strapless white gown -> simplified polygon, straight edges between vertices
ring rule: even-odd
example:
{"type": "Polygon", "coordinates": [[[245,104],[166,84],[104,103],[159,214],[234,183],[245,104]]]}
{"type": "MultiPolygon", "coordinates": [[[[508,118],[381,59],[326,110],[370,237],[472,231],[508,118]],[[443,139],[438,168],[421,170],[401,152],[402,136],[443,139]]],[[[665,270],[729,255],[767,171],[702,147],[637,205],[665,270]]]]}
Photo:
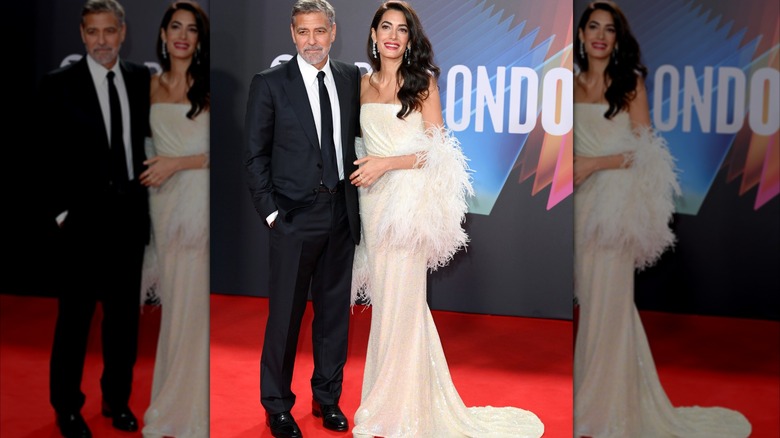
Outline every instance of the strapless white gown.
{"type": "Polygon", "coordinates": [[[671,157],[662,139],[648,131],[634,135],[627,112],[620,113],[610,121],[603,117],[607,104],[575,104],[575,154],[581,156],[601,156],[630,151],[633,157],[631,168],[601,171],[594,174],[575,190],[575,293],[580,305],[579,323],[575,348],[574,387],[574,409],[575,437],[588,436],[595,438],[732,437],[748,437],[751,430],[750,424],[741,413],[722,408],[673,407],[661,386],[641,320],[634,303],[634,270],[652,264],[675,239],[668,226],[673,210],[672,195],[678,190],[671,157]]]}
{"type": "MultiPolygon", "coordinates": [[[[150,190],[150,210],[158,271],[157,290],[162,306],[161,324],[155,361],[151,403],[144,416],[143,437],[172,436],[178,438],[209,437],[209,174],[208,169],[195,169],[176,172],[159,188],[150,190]]],[[[155,103],[150,108],[150,122],[156,156],[185,156],[209,152],[209,112],[201,113],[193,121],[185,117],[191,105],[185,104],[155,103]]]]}
{"type": "Polygon", "coordinates": [[[360,407],[356,412],[353,433],[362,436],[423,438],[472,437],[540,437],[545,427],[535,414],[518,408],[465,407],[453,384],[438,333],[426,301],[427,269],[445,265],[456,251],[465,245],[467,237],[460,226],[466,211],[465,196],[471,189],[464,159],[454,138],[435,132],[431,138],[424,133],[421,113],[414,112],[403,121],[395,117],[401,105],[387,104],[364,104],[361,109],[361,124],[365,151],[357,155],[392,156],[425,151],[423,168],[388,172],[368,189],[360,189],[360,210],[363,233],[361,244],[357,247],[353,280],[353,299],[368,298],[373,306],[372,317],[360,407]]]}

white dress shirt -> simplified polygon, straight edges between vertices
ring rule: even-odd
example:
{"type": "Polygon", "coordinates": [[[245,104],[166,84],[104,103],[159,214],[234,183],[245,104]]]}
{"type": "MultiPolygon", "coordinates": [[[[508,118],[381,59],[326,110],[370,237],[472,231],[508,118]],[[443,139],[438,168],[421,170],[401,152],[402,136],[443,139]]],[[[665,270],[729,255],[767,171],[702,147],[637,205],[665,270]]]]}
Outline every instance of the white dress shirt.
{"type": "MultiPolygon", "coordinates": [[[[129,181],[134,180],[134,174],[131,144],[131,125],[129,101],[125,84],[119,64],[118,58],[111,70],[115,72],[114,83],[118,93],[122,114],[124,148],[129,181]]],[[[111,121],[107,74],[109,70],[94,60],[91,56],[87,55],[87,64],[96,90],[102,113],[107,136],[110,144],[111,134],[111,121]]]]}
{"type": "MultiPolygon", "coordinates": [[[[344,172],[341,133],[340,107],[337,91],[329,61],[329,58],[322,69],[325,73],[324,82],[327,89],[332,108],[334,142],[339,179],[344,181],[344,172]]],[[[315,67],[303,60],[301,56],[296,56],[296,60],[304,82],[308,96],[318,136],[321,139],[321,130],[322,124],[321,119],[319,95],[319,87],[317,75],[319,71],[315,67]]],[[[270,226],[275,220],[279,211],[275,211],[265,219],[270,226]]]]}
{"type": "MultiPolygon", "coordinates": [[[[111,70],[115,72],[114,83],[118,93],[122,113],[123,127],[123,138],[127,170],[128,174],[128,181],[132,181],[134,177],[133,159],[131,145],[130,113],[129,102],[126,88],[121,70],[119,66],[119,58],[111,70]]],[[[100,64],[87,54],[87,64],[98,98],[109,144],[112,148],[111,141],[111,121],[107,74],[109,70],[100,64]]],[[[55,219],[57,224],[61,226],[67,216],[68,212],[67,210],[58,215],[55,219]]]]}
{"type": "MultiPolygon", "coordinates": [[[[325,73],[324,82],[328,91],[332,111],[334,143],[336,152],[336,157],[339,179],[344,180],[344,174],[342,154],[340,108],[337,91],[330,65],[328,60],[322,69],[325,73]]],[[[306,62],[299,56],[296,57],[307,92],[319,139],[321,136],[321,120],[319,94],[319,88],[317,76],[319,70],[306,62]]]]}

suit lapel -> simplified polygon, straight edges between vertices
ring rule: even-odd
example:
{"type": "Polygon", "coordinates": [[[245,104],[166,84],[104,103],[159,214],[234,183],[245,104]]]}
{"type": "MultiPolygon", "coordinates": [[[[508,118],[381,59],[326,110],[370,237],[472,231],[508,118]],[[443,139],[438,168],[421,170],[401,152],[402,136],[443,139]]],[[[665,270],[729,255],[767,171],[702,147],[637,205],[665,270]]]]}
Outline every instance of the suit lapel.
{"type": "Polygon", "coordinates": [[[125,63],[120,60],[120,67],[122,71],[126,91],[128,99],[128,104],[130,111],[131,133],[134,131],[135,124],[133,123],[136,118],[136,112],[138,108],[137,102],[138,102],[137,96],[139,96],[142,91],[137,88],[138,84],[135,77],[134,72],[131,72],[125,63]]]}
{"type": "Polygon", "coordinates": [[[80,98],[85,113],[88,120],[99,120],[102,122],[91,124],[94,126],[96,137],[101,139],[101,150],[107,150],[109,147],[109,141],[107,135],[107,126],[103,116],[95,86],[87,64],[86,55],[74,66],[80,70],[77,75],[79,83],[77,89],[82,90],[80,98]]]}
{"type": "Polygon", "coordinates": [[[130,114],[130,137],[133,168],[134,173],[138,176],[144,167],[143,164],[145,153],[140,147],[143,143],[139,139],[146,135],[143,129],[145,118],[148,120],[148,113],[144,109],[144,94],[149,95],[141,80],[146,80],[146,75],[140,75],[137,68],[132,69],[124,61],[120,60],[120,64],[126,89],[130,114]]]}
{"type": "Polygon", "coordinates": [[[297,64],[296,58],[292,58],[286,63],[288,76],[284,88],[293,109],[302,127],[304,133],[312,146],[319,150],[319,140],[306,87],[297,64]]]}
{"type": "Polygon", "coordinates": [[[350,102],[352,102],[354,90],[350,83],[350,79],[344,71],[340,67],[339,63],[331,62],[330,66],[333,73],[335,85],[337,90],[341,115],[340,118],[342,145],[348,145],[348,139],[350,129],[349,125],[350,119],[350,102]]]}

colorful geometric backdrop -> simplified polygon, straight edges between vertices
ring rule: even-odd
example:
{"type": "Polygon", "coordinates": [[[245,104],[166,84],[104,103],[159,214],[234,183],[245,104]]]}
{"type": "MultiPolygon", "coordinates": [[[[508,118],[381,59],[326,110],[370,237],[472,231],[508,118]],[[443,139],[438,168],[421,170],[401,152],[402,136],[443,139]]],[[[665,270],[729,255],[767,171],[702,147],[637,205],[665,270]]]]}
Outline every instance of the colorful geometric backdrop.
{"type": "Polygon", "coordinates": [[[677,202],[677,212],[687,214],[697,214],[719,171],[725,167],[727,181],[740,180],[740,196],[749,196],[754,199],[754,208],[758,209],[780,193],[780,145],[777,140],[780,121],[780,63],[779,3],[775,1],[712,1],[689,0],[657,2],[620,2],[631,23],[635,35],[640,42],[644,60],[650,70],[647,82],[654,125],[668,141],[679,168],[683,195],[677,202]],[[639,21],[630,17],[643,17],[639,21]]]}

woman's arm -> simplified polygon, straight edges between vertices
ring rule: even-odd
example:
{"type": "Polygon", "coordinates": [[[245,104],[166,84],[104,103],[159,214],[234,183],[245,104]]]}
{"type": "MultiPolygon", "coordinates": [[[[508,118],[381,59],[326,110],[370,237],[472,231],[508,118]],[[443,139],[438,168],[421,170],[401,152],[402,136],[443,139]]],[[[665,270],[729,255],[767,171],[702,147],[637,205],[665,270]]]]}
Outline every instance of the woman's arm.
{"type": "Polygon", "coordinates": [[[151,187],[159,187],[175,173],[180,171],[192,169],[201,169],[209,167],[209,157],[207,153],[180,157],[155,156],[143,162],[149,167],[140,175],[140,181],[143,185],[151,187]]]}
{"type": "Polygon", "coordinates": [[[623,169],[631,166],[631,159],[624,154],[614,154],[612,155],[594,157],[582,156],[574,156],[574,166],[573,171],[574,181],[574,185],[577,186],[581,184],[594,173],[602,170],[615,169],[623,169]]]}
{"type": "MultiPolygon", "coordinates": [[[[594,173],[601,170],[630,168],[632,164],[632,158],[630,154],[615,154],[611,155],[596,157],[574,156],[574,185],[578,186],[594,173]]],[[[637,80],[637,86],[634,97],[629,104],[628,112],[631,124],[633,130],[639,130],[649,128],[651,125],[647,92],[643,79],[640,76],[637,80]]]]}
{"type": "MultiPolygon", "coordinates": [[[[208,153],[178,157],[156,156],[148,159],[142,163],[149,167],[140,175],[140,182],[144,185],[150,187],[158,187],[165,183],[173,174],[179,171],[191,169],[201,169],[209,167],[209,157],[208,153]]],[[[150,88],[150,102],[155,103],[161,101],[164,91],[161,87],[160,81],[162,74],[158,74],[151,77],[150,88]]]]}
{"type": "MultiPolygon", "coordinates": [[[[410,154],[398,156],[384,157],[367,156],[354,162],[361,167],[349,176],[351,184],[359,187],[363,186],[367,187],[380,178],[387,172],[392,170],[409,169],[418,168],[421,163],[418,154],[410,154]]],[[[437,84],[435,78],[431,78],[428,91],[428,96],[422,103],[421,111],[423,122],[425,128],[436,127],[442,130],[444,125],[443,120],[440,96],[437,84]]]]}
{"type": "Polygon", "coordinates": [[[428,96],[422,103],[421,112],[425,129],[426,128],[435,127],[444,128],[442,113],[441,101],[438,84],[435,78],[431,77],[428,90],[428,96]]]}
{"type": "Polygon", "coordinates": [[[637,85],[634,97],[629,104],[628,111],[632,126],[634,130],[651,128],[651,123],[649,111],[649,106],[647,92],[643,79],[641,76],[637,78],[637,85]]]}
{"type": "Polygon", "coordinates": [[[388,171],[403,169],[411,169],[416,167],[417,157],[415,153],[406,155],[383,157],[369,156],[359,159],[353,163],[360,167],[349,176],[350,182],[357,187],[366,187],[375,182],[388,171]]]}

